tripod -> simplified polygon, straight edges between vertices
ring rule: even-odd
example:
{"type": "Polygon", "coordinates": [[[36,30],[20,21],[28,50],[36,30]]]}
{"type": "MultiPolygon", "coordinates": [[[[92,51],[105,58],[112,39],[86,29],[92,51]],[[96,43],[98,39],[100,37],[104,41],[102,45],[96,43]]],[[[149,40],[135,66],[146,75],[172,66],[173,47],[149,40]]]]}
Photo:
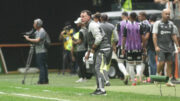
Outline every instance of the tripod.
{"type": "Polygon", "coordinates": [[[22,84],[25,84],[25,80],[27,75],[27,71],[29,70],[31,63],[34,52],[34,47],[35,45],[34,44],[30,44],[30,48],[28,56],[26,63],[25,69],[24,78],[22,81],[22,84]]]}

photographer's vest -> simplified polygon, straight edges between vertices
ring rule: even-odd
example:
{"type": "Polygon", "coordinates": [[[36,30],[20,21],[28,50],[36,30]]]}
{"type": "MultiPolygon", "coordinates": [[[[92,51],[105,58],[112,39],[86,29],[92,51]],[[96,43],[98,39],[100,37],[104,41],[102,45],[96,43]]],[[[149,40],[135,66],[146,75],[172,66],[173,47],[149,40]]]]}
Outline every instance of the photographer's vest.
{"type": "Polygon", "coordinates": [[[123,11],[131,11],[132,9],[132,0],[126,0],[124,4],[122,6],[123,11]]]}
{"type": "Polygon", "coordinates": [[[81,28],[80,31],[74,34],[73,37],[75,40],[79,40],[80,34],[81,31],[83,35],[83,42],[79,44],[75,45],[75,52],[86,51],[87,50],[86,45],[86,39],[87,29],[85,28],[81,28]]]}
{"type": "Polygon", "coordinates": [[[174,43],[172,39],[172,34],[176,34],[174,33],[173,32],[174,28],[173,23],[169,22],[169,21],[166,23],[165,23],[161,21],[160,22],[158,25],[157,41],[158,46],[160,47],[161,51],[166,52],[173,52],[174,50],[174,43]]]}
{"type": "Polygon", "coordinates": [[[127,31],[126,44],[126,50],[141,50],[142,49],[141,42],[140,27],[139,23],[135,22],[131,23],[133,22],[129,22],[126,26],[127,31]]]}
{"type": "Polygon", "coordinates": [[[70,32],[70,34],[66,34],[62,37],[64,37],[64,49],[70,51],[71,51],[72,47],[72,36],[71,36],[73,33],[73,29],[71,29],[70,32]]]}

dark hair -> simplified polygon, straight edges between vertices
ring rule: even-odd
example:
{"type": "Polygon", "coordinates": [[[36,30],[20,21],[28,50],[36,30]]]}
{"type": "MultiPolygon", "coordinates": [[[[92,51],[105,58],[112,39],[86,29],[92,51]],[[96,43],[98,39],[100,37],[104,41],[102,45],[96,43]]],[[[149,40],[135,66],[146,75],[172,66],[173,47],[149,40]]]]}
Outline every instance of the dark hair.
{"type": "Polygon", "coordinates": [[[92,15],[91,11],[87,10],[83,10],[83,11],[80,12],[83,13],[87,13],[87,15],[91,17],[92,15]]]}
{"type": "Polygon", "coordinates": [[[147,18],[147,14],[144,12],[141,12],[138,14],[144,17],[147,18]]]}
{"type": "Polygon", "coordinates": [[[108,15],[106,14],[102,14],[101,16],[101,20],[104,21],[108,21],[108,15]]]}
{"type": "Polygon", "coordinates": [[[132,12],[131,14],[130,12],[130,17],[134,20],[136,20],[137,16],[138,15],[134,12],[132,12]]]}
{"type": "Polygon", "coordinates": [[[94,14],[93,18],[96,18],[100,21],[101,14],[98,12],[94,14]]]}
{"type": "Polygon", "coordinates": [[[128,17],[128,13],[127,12],[123,12],[122,15],[128,17]]]}
{"type": "Polygon", "coordinates": [[[150,20],[155,22],[157,18],[155,15],[151,15],[149,19],[150,20]]]}

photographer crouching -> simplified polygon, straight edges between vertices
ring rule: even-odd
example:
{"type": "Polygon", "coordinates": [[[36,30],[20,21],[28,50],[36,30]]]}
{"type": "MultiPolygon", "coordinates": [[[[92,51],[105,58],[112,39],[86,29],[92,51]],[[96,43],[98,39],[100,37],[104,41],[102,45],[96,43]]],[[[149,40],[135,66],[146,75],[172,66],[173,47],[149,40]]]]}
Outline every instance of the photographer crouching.
{"type": "Polygon", "coordinates": [[[25,35],[24,36],[26,40],[34,44],[35,45],[36,59],[37,67],[38,67],[40,71],[39,80],[37,83],[40,84],[47,84],[49,83],[48,76],[48,72],[47,57],[47,50],[45,46],[45,42],[47,34],[47,33],[42,26],[43,25],[43,21],[40,19],[35,19],[33,25],[34,29],[36,30],[34,34],[35,36],[35,38],[30,38],[29,36],[25,35]]]}

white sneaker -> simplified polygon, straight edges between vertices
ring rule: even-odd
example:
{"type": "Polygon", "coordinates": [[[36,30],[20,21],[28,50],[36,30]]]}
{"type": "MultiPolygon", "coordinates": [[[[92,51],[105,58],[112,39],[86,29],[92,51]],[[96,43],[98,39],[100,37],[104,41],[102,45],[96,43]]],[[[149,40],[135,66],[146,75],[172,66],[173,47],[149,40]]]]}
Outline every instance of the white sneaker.
{"type": "Polygon", "coordinates": [[[83,82],[86,82],[88,80],[85,78],[84,77],[83,82]]]}
{"type": "Polygon", "coordinates": [[[80,79],[76,81],[76,83],[83,82],[83,78],[80,78],[80,79]]]}
{"type": "Polygon", "coordinates": [[[175,83],[174,85],[169,79],[168,83],[166,83],[166,86],[173,87],[175,87],[175,83]]]}

